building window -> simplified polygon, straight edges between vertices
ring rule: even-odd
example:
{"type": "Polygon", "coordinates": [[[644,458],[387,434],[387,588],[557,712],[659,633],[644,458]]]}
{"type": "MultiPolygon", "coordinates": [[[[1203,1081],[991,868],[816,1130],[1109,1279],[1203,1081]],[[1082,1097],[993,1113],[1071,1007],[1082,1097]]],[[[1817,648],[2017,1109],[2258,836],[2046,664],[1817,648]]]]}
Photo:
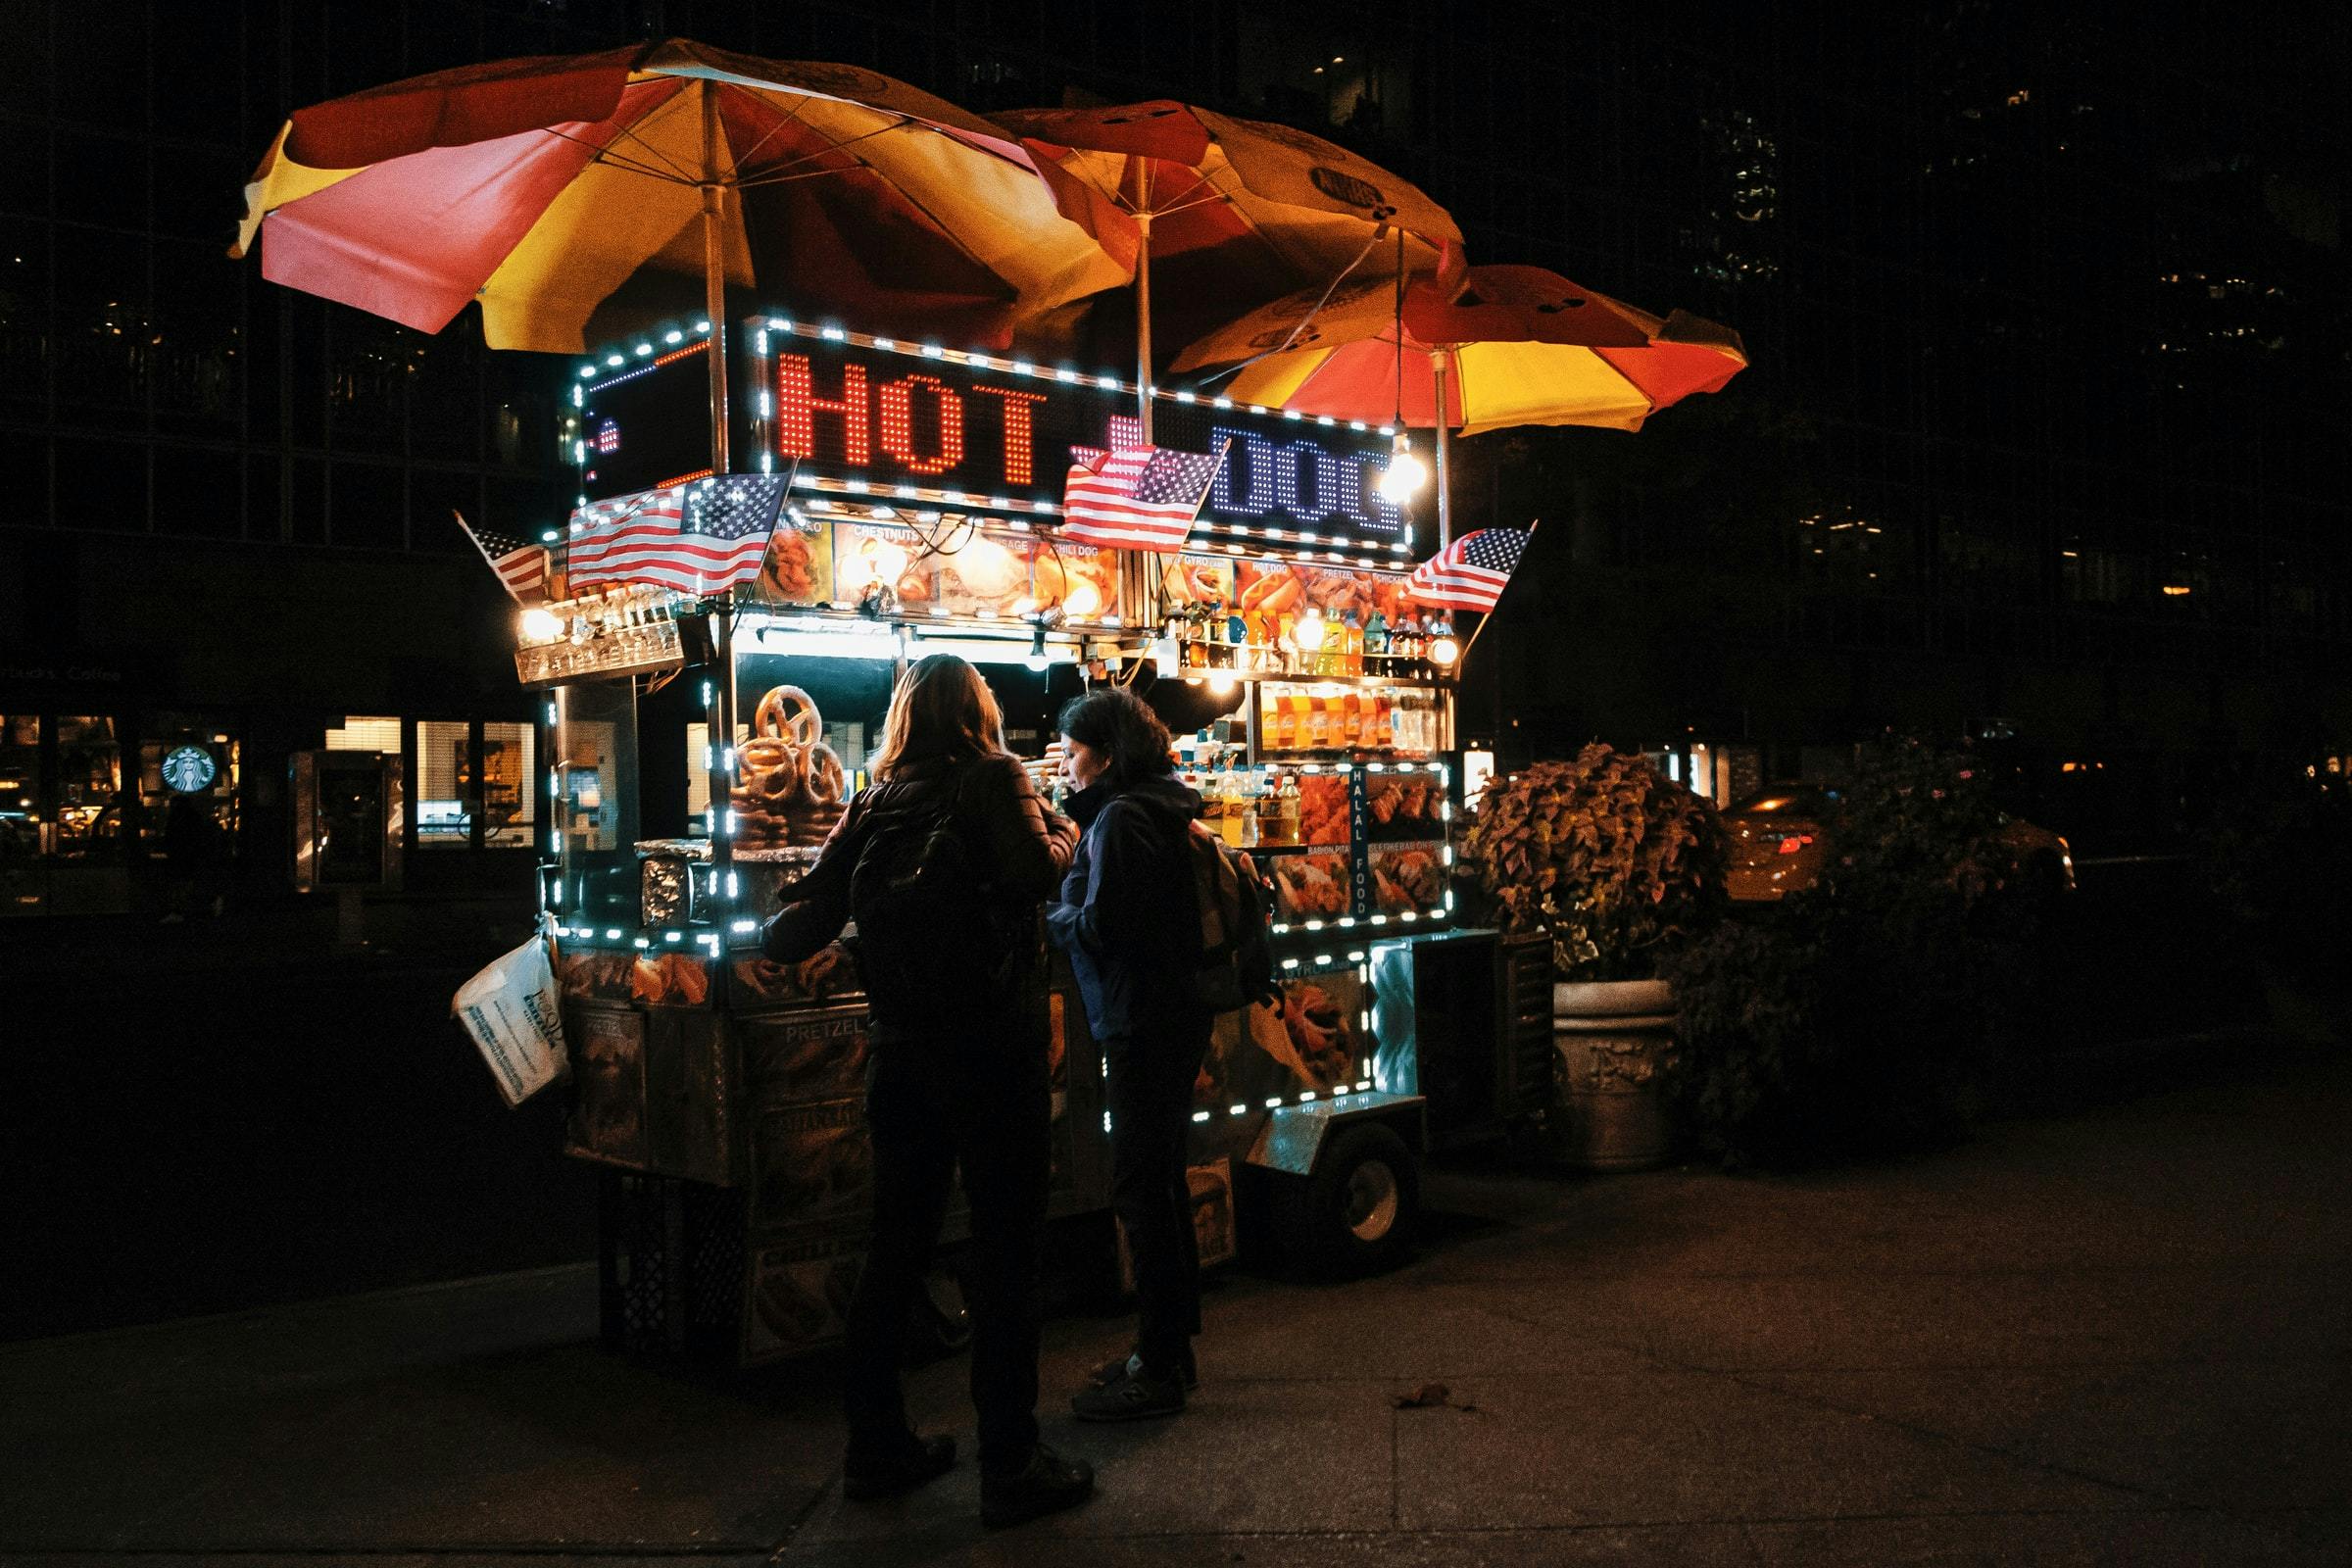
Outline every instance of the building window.
{"type": "Polygon", "coordinates": [[[477,793],[484,821],[484,847],[525,849],[532,847],[535,819],[535,730],[525,723],[484,722],[480,749],[481,786],[477,793]]]}
{"type": "Polygon", "coordinates": [[[474,805],[467,787],[473,775],[470,724],[466,721],[419,720],[416,726],[417,767],[416,841],[417,849],[466,848],[470,846],[474,805]]]}
{"type": "Polygon", "coordinates": [[[338,725],[325,731],[324,750],[377,752],[397,758],[402,754],[402,722],[398,717],[348,715],[338,725]]]}

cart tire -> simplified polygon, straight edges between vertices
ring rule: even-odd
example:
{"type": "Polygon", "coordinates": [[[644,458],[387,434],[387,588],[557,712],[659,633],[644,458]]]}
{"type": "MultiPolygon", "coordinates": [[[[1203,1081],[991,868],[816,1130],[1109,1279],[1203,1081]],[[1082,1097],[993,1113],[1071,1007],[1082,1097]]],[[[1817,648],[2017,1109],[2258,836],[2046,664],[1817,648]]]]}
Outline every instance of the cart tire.
{"type": "Polygon", "coordinates": [[[1420,1162],[1395,1130],[1377,1123],[1364,1123],[1344,1130],[1324,1148],[1311,1177],[1275,1179],[1269,1196],[1273,1228],[1290,1255],[1319,1274],[1346,1277],[1384,1271],[1400,1263],[1409,1251],[1420,1205],[1420,1162]]]}

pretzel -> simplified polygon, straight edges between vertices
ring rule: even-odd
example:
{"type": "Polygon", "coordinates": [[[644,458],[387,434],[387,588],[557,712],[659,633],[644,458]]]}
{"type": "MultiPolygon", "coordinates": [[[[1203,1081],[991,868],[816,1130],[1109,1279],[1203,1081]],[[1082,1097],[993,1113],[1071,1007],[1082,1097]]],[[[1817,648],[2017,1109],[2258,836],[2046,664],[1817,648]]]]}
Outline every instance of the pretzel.
{"type": "Polygon", "coordinates": [[[806,691],[796,686],[780,685],[765,694],[757,707],[754,725],[754,735],[780,737],[803,747],[822,741],[821,719],[813,701],[806,691]]]}
{"type": "Polygon", "coordinates": [[[838,807],[842,800],[846,782],[845,769],[837,754],[827,745],[820,741],[811,746],[805,755],[803,793],[807,800],[819,808],[838,807]]]}
{"type": "Polygon", "coordinates": [[[760,735],[746,741],[737,749],[747,774],[771,768],[786,760],[791,752],[790,743],[777,736],[760,735]]]}

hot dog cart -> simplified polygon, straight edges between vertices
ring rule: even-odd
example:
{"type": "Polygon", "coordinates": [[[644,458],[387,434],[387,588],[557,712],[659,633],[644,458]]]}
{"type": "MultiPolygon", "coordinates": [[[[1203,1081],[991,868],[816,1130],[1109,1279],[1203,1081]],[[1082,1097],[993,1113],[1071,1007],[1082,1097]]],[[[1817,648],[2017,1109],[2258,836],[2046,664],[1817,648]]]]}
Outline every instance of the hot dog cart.
{"type": "MultiPolygon", "coordinates": [[[[1091,682],[1126,681],[1170,719],[1212,826],[1255,857],[1273,890],[1282,1005],[1219,1018],[1195,1104],[1194,1183],[1204,1262],[1232,1255],[1241,1224],[1262,1218],[1282,1244],[1332,1265],[1376,1267],[1403,1244],[1424,1148],[1496,1130],[1548,1080],[1548,993],[1539,952],[1453,925],[1448,826],[1458,805],[1448,651],[1404,595],[1416,522],[1373,487],[1389,432],[1174,392],[1158,395],[1157,444],[1227,455],[1199,522],[1177,555],[1079,548],[1059,537],[1061,480],[1075,454],[1135,443],[1135,388],[1116,377],[765,315],[744,323],[735,470],[788,476],[787,501],[757,582],[716,603],[633,585],[566,596],[523,613],[516,665],[543,700],[547,840],[539,896],[562,988],[572,1082],[566,1152],[607,1167],[603,1283],[610,1340],[745,1364],[789,1354],[838,1333],[863,1246],[871,1161],[859,1115],[867,1032],[854,966],[839,946],[789,968],[760,956],[760,928],[862,783],[894,681],[912,661],[945,650],[973,661],[1001,698],[1013,750],[1041,758],[1056,708],[1091,682]]],[[[583,506],[666,485],[730,483],[708,469],[707,338],[681,329],[610,349],[577,369],[569,416],[583,506]]],[[[1053,956],[1035,1012],[1054,1069],[1053,1214],[1110,1234],[1102,1068],[1066,965],[1053,956]]],[[[559,535],[552,583],[565,595],[559,535]]]]}

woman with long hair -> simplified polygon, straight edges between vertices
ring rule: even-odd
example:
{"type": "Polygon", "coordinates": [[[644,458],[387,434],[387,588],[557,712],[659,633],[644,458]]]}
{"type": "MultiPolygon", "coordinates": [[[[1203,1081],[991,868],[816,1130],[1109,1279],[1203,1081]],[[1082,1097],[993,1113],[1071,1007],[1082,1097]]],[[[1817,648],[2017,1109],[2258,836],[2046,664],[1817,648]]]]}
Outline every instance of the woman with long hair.
{"type": "Polygon", "coordinates": [[[923,1484],[954,1465],[953,1438],[915,1436],[906,1417],[899,1369],[904,1331],[935,1248],[957,1166],[970,1206],[971,1396],[978,1414],[984,1522],[1007,1526],[1085,1500],[1094,1484],[1090,1466],[1061,1459],[1037,1441],[1038,1278],[1050,1174],[1050,1084],[1036,927],[1038,906],[1069,864],[1079,829],[1045,806],[1004,742],[999,705],[971,663],[944,653],[918,661],[897,684],[869,770],[875,782],[856,795],[809,873],[784,891],[788,904],[768,924],[764,947],[771,959],[797,963],[858,922],[853,950],[868,999],[871,1048],[866,1107],[875,1162],[872,1243],[849,1314],[844,1400],[849,1432],[844,1492],[853,1498],[891,1495],[923,1484]]]}
{"type": "Polygon", "coordinates": [[[1134,1265],[1140,1318],[1135,1351],[1101,1367],[1071,1403],[1082,1420],[1120,1421],[1174,1414],[1185,1407],[1185,1390],[1197,1382],[1192,1339],[1200,1332],[1200,1272],[1186,1162],[1193,1087],[1206,1050],[1211,1017],[1195,997],[1200,930],[1188,839],[1200,798],[1173,776],[1169,732],[1146,704],[1125,689],[1105,687],[1071,702],[1058,716],[1068,774],[1078,789],[1068,806],[1085,832],[1057,901],[1047,906],[1048,930],[1069,956],[1104,1064],[1114,1210],[1124,1227],[1134,1265]]]}

